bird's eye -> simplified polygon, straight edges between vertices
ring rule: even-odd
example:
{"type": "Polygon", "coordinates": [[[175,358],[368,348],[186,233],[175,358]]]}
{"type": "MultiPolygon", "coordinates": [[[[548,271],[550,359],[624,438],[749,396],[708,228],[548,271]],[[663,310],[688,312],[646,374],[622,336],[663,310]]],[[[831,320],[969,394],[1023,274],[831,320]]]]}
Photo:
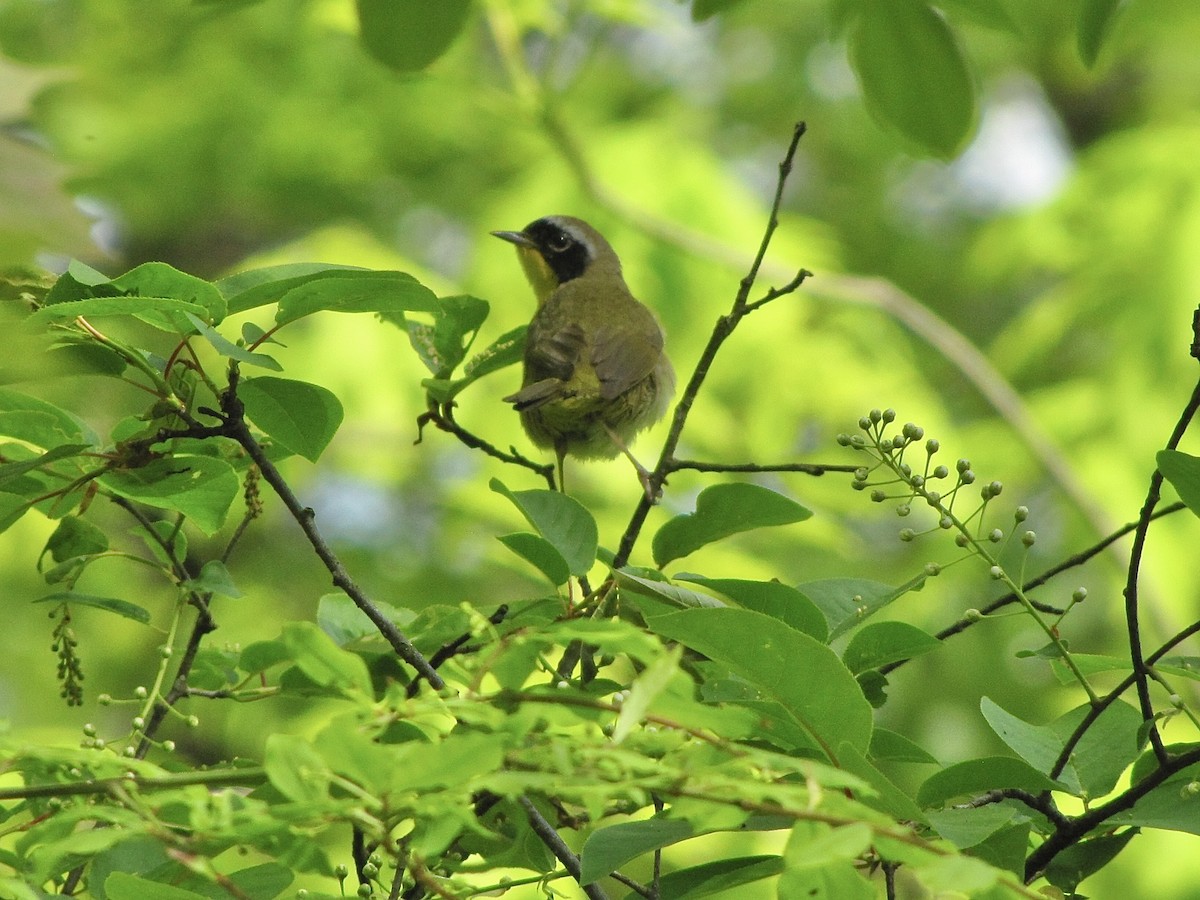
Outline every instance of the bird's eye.
{"type": "Polygon", "coordinates": [[[548,243],[548,248],[555,253],[561,253],[566,251],[572,246],[574,242],[570,235],[565,232],[559,232],[551,237],[548,243]]]}

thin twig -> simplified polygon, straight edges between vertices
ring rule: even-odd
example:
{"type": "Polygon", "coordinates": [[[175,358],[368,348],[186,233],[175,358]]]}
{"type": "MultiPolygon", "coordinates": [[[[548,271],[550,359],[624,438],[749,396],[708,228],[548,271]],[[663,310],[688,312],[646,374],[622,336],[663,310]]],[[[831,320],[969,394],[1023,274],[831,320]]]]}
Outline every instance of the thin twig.
{"type": "Polygon", "coordinates": [[[1193,749],[1172,758],[1112,800],[1069,820],[1063,827],[1059,828],[1026,858],[1025,879],[1027,884],[1037,877],[1058,854],[1113,816],[1132,808],[1137,801],[1177,773],[1200,762],[1200,749],[1193,749]]]}
{"type": "MultiPolygon", "coordinates": [[[[1122,537],[1135,530],[1139,524],[1135,521],[1121,527],[1098,542],[1058,563],[1022,585],[1022,591],[1027,592],[1043,585],[1056,575],[1085,563],[1099,554],[1122,537]]],[[[983,621],[981,617],[972,616],[961,618],[937,633],[935,637],[939,640],[945,640],[983,621]]],[[[981,615],[986,616],[1016,602],[1018,598],[1015,592],[1009,592],[980,608],[981,615]]],[[[1184,503],[1178,501],[1154,512],[1150,520],[1154,520],[1178,512],[1186,508],[1184,503]]],[[[1040,611],[1052,615],[1062,615],[1064,610],[1031,599],[1031,603],[1040,611]]],[[[880,672],[885,675],[912,660],[901,660],[881,667],[880,672]]]]}
{"type": "Polygon", "coordinates": [[[417,418],[418,436],[414,443],[420,443],[423,436],[422,431],[427,424],[431,424],[441,430],[454,436],[468,448],[477,449],[492,457],[505,463],[520,466],[532,471],[546,480],[550,489],[555,489],[554,465],[538,463],[522,455],[513,448],[506,452],[462,427],[453,417],[452,403],[439,405],[431,399],[428,409],[417,418]]]}
{"type": "Polygon", "coordinates": [[[443,680],[420,652],[361,590],[315,526],[315,511],[302,505],[282,475],[249,430],[244,417],[244,409],[236,393],[238,375],[236,367],[231,367],[229,385],[222,398],[222,406],[225,417],[224,434],[239,443],[259,468],[264,480],[271,486],[300,526],[313,549],[331,575],[333,584],[342,589],[371,621],[401,659],[410,665],[436,690],[444,687],[443,680]]]}
{"type": "Polygon", "coordinates": [[[830,472],[853,473],[859,466],[846,464],[790,463],[766,464],[744,463],[740,464],[708,462],[683,459],[673,459],[667,464],[668,473],[683,470],[689,470],[713,473],[758,473],[795,472],[818,477],[830,472]]]}
{"type": "MultiPolygon", "coordinates": [[[[1149,738],[1160,767],[1166,765],[1168,757],[1155,721],[1153,705],[1150,695],[1147,668],[1142,654],[1138,600],[1138,586],[1140,565],[1150,522],[1161,495],[1161,487],[1164,479],[1161,471],[1156,469],[1151,477],[1149,489],[1134,534],[1124,592],[1126,625],[1129,641],[1130,655],[1141,714],[1149,726],[1149,738]]],[[[1177,446],[1200,407],[1200,383],[1198,381],[1165,448],[1171,450],[1177,446]]]]}
{"type": "Polygon", "coordinates": [[[742,279],[730,312],[718,318],[711,335],[675,408],[672,421],[657,463],[648,480],[649,489],[639,502],[621,539],[612,567],[619,568],[627,562],[652,505],[651,498],[657,495],[669,473],[675,451],[687,421],[688,416],[718,351],[743,317],[764,303],[795,291],[811,273],[801,269],[785,288],[773,289],[761,299],[751,304],[749,298],[778,222],[784,189],[800,141],[807,128],[802,121],[795,126],[791,140],[780,166],[776,189],[766,228],[757,252],[748,272],[742,279]]]}
{"type": "MultiPolygon", "coordinates": [[[[452,641],[446,643],[429,658],[430,666],[435,669],[439,668],[445,661],[464,651],[464,647],[472,637],[472,632],[468,631],[452,641]]],[[[506,618],[509,610],[508,604],[502,604],[488,619],[490,624],[497,625],[506,618]]],[[[411,681],[406,690],[406,696],[411,698],[415,696],[420,684],[420,674],[411,681]]]]}
{"type": "Polygon", "coordinates": [[[963,808],[977,808],[993,804],[1005,799],[1014,799],[1044,816],[1057,828],[1068,827],[1070,823],[1070,819],[1059,811],[1051,798],[1046,795],[1035,795],[1027,791],[1015,788],[1004,788],[989,791],[963,805],[963,808]]]}
{"type": "MultiPolygon", "coordinates": [[[[554,828],[527,797],[521,795],[519,802],[525,812],[532,830],[578,882],[582,876],[579,859],[566,844],[554,828]]],[[[594,883],[581,886],[585,895],[593,900],[607,900],[607,895],[599,885],[594,883]]]]}

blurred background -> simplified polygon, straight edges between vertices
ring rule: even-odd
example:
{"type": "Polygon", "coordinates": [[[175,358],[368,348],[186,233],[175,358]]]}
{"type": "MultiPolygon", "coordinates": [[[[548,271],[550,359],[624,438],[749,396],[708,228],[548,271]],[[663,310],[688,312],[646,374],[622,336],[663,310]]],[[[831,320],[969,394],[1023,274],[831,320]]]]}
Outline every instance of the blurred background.
{"type": "MultiPolygon", "coordinates": [[[[1026,504],[1038,540],[1024,566],[1032,576],[1136,517],[1153,465],[1196,381],[1190,322],[1200,296],[1200,13],[1193,0],[1127,3],[1091,68],[1079,59],[1077,0],[943,3],[976,92],[969,139],[939,160],[868,111],[847,51],[847,2],[695,4],[726,9],[700,22],[679,2],[496,0],[463,4],[444,53],[417,71],[399,73],[363,47],[350,0],[0,0],[0,266],[60,270],[74,257],[112,275],[154,259],[210,279],[259,265],[307,260],[409,271],[443,295],[470,293],[492,303],[477,348],[530,318],[534,303],[510,248],[487,234],[558,212],[594,223],[620,253],[632,291],[662,317],[672,360],[684,381],[760,242],[782,155],[797,119],[807,123],[759,292],[805,268],[816,274],[801,290],[750,316],[717,358],[679,453],[713,462],[856,462],[834,439],[873,407],[891,407],[941,440],[946,463],[968,456],[982,481],[1004,481],[992,524],[1008,528],[1013,507],[1026,504]]],[[[398,606],[494,606],[547,589],[494,538],[523,527],[511,506],[486,486],[496,476],[515,489],[543,486],[526,471],[504,468],[431,429],[416,444],[424,371],[401,330],[368,317],[323,314],[288,328],[276,353],[287,375],[329,387],[346,405],[346,422],[318,466],[294,458],[284,471],[369,594],[398,606]]],[[[33,564],[53,524],[29,515],[0,538],[0,580],[9,609],[0,674],[0,717],[28,741],[76,742],[84,720],[120,731],[121,710],[94,705],[98,691],[125,697],[152,672],[173,593],[120,560],[92,568],[80,590],[131,598],[159,612],[149,629],[87,609],[75,618],[89,691],[82,712],[57,705],[49,621],[31,601],[48,592],[33,564]]],[[[896,673],[879,720],[949,762],[1003,748],[978,713],[983,695],[1030,721],[1047,722],[1081,702],[1038,660],[1015,656],[1044,643],[1026,618],[993,617],[896,673]]],[[[873,505],[842,476],[769,475],[757,479],[814,509],[813,520],[709,546],[671,568],[718,577],[777,578],[790,584],[843,575],[897,584],[958,553],[940,534],[901,544],[893,504],[873,505]]],[[[216,609],[218,647],[277,636],[281,620],[312,618],[329,581],[277,503],[230,562],[244,597],[216,609]]],[[[1154,527],[1144,568],[1144,639],[1152,649],[1200,613],[1199,524],[1187,511],[1154,527]]],[[[1192,835],[1149,833],[1084,887],[1094,897],[1200,898],[1200,859],[1192,835]]],[[[1127,541],[1042,588],[1040,599],[1061,606],[1081,584],[1090,596],[1062,625],[1073,651],[1122,654],[1121,589],[1127,541]]],[[[174,737],[197,759],[257,753],[270,729],[302,729],[305,709],[199,707],[204,728],[174,737]]],[[[886,611],[934,632],[995,595],[985,571],[968,560],[886,611]]],[[[602,544],[614,548],[641,490],[624,461],[572,466],[575,495],[599,518],[602,544]]],[[[503,398],[520,383],[513,367],[479,381],[459,398],[458,421],[495,444],[536,456],[503,398]]],[[[142,402],[127,384],[33,377],[10,385],[81,411],[102,435],[142,402]]],[[[649,565],[649,534],[719,476],[676,473],[633,559],[649,565]]],[[[646,462],[655,459],[662,426],[635,445],[646,462]]],[[[1169,724],[1167,740],[1194,740],[1182,723],[1169,724]]],[[[97,508],[115,529],[133,524],[97,508]]]]}

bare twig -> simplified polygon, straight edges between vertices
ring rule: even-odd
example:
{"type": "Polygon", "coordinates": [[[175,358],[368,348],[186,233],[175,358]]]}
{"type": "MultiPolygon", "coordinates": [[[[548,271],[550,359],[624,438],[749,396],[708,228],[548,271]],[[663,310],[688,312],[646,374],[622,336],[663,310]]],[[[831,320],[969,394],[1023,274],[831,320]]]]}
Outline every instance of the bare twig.
{"type": "MultiPolygon", "coordinates": [[[[1043,585],[1056,575],[1085,563],[1099,554],[1118,540],[1136,529],[1138,525],[1136,521],[1125,525],[1091,546],[1069,557],[1022,585],[1022,591],[1027,592],[1043,585]]],[[[962,617],[936,634],[937,640],[944,640],[962,632],[984,620],[980,616],[962,617]]],[[[1009,592],[980,608],[980,613],[985,616],[1018,601],[1015,592],[1009,592]]],[[[1185,504],[1178,501],[1154,512],[1151,521],[1177,512],[1186,508],[1185,504]]],[[[1031,599],[1031,603],[1040,611],[1052,615],[1061,615],[1063,610],[1031,599]]],[[[904,665],[910,660],[901,660],[881,667],[880,672],[885,675],[904,665]]]]}
{"type": "Polygon", "coordinates": [[[782,288],[773,288],[754,302],[749,299],[776,228],[784,190],[799,143],[806,130],[805,124],[801,122],[795,126],[791,141],[780,165],[776,191],[763,237],[747,274],[742,278],[730,312],[720,317],[675,408],[671,424],[656,466],[649,476],[649,489],[640,500],[622,537],[613,562],[613,568],[619,568],[627,562],[652,505],[650,498],[658,493],[671,469],[675,451],[698,393],[720,348],[744,316],[770,301],[795,291],[811,273],[802,269],[782,288]]]}
{"type": "MultiPolygon", "coordinates": [[[[1163,475],[1157,468],[1152,476],[1146,498],[1135,530],[1124,591],[1126,625],[1129,641],[1130,655],[1141,714],[1149,726],[1149,738],[1160,767],[1167,765],[1168,757],[1155,721],[1154,710],[1149,691],[1148,670],[1142,654],[1138,600],[1138,585],[1140,565],[1150,522],[1160,498],[1163,475]]],[[[1167,443],[1166,449],[1175,449],[1200,408],[1200,382],[1198,382],[1167,443]]]]}
{"type": "Polygon", "coordinates": [[[841,464],[796,463],[762,464],[749,463],[733,464],[689,460],[671,459],[668,464],[668,473],[683,470],[692,470],[702,472],[741,473],[758,473],[791,472],[806,474],[818,477],[830,472],[851,473],[857,469],[857,465],[841,464]]]}
{"type": "Polygon", "coordinates": [[[550,489],[555,489],[554,465],[538,463],[522,455],[513,448],[506,452],[464,428],[454,419],[452,409],[453,403],[439,405],[431,399],[428,409],[417,418],[418,437],[415,443],[421,443],[423,429],[429,423],[441,430],[454,436],[468,448],[477,449],[502,462],[523,467],[532,471],[546,480],[550,489]]]}
{"type": "MultiPolygon", "coordinates": [[[[527,797],[523,796],[517,799],[525,812],[532,830],[578,882],[581,876],[580,860],[566,844],[554,828],[527,797]]],[[[598,884],[581,885],[585,895],[593,900],[607,900],[607,895],[599,885],[598,884]]]]}

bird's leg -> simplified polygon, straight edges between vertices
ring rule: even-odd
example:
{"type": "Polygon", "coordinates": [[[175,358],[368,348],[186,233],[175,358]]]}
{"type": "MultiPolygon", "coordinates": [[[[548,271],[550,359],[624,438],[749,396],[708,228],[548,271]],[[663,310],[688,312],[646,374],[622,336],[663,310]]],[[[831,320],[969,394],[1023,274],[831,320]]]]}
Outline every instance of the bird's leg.
{"type": "Polygon", "coordinates": [[[565,493],[564,465],[566,453],[566,444],[565,440],[560,440],[555,446],[557,466],[557,488],[560,493],[565,493]]]}
{"type": "Polygon", "coordinates": [[[637,472],[646,497],[651,504],[655,504],[661,492],[661,487],[658,492],[653,491],[651,483],[651,472],[636,459],[626,444],[615,432],[610,426],[604,425],[610,438],[623,454],[632,464],[637,472]]]}

